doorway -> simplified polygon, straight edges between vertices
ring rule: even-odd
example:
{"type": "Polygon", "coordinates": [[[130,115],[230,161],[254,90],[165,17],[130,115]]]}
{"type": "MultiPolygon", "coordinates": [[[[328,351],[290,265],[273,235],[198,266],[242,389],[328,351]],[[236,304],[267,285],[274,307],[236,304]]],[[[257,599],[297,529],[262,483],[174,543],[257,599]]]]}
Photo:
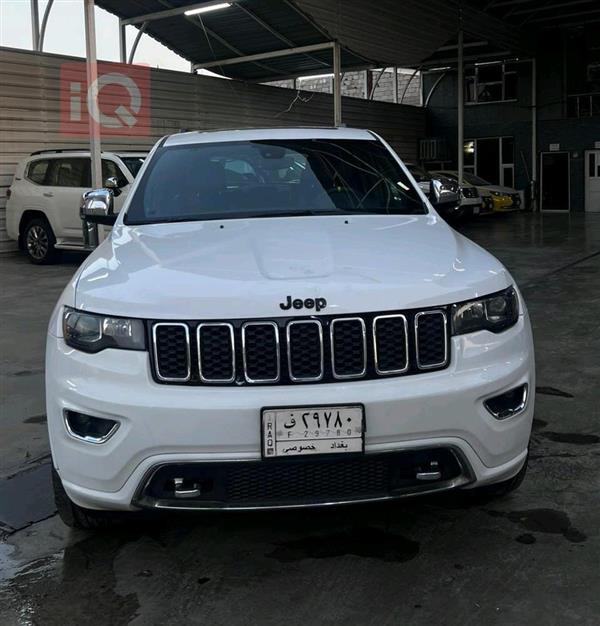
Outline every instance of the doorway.
{"type": "Polygon", "coordinates": [[[590,150],[585,152],[585,212],[600,212],[600,150],[590,150]]]}
{"type": "Polygon", "coordinates": [[[541,191],[540,196],[540,210],[546,212],[570,212],[570,155],[568,151],[560,152],[542,152],[540,159],[541,163],[540,171],[541,175],[540,184],[541,191]]]}

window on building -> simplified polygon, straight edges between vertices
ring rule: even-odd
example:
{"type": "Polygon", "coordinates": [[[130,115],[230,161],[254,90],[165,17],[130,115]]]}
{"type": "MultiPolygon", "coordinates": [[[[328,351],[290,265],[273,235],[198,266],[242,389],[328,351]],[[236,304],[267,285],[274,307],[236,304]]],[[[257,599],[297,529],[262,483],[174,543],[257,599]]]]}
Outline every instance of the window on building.
{"type": "Polygon", "coordinates": [[[517,71],[516,64],[502,62],[471,66],[465,69],[465,103],[470,104],[517,100],[517,71]]]}
{"type": "Polygon", "coordinates": [[[514,187],[514,137],[493,137],[488,138],[469,139],[464,142],[464,170],[480,177],[493,184],[514,187]]]}

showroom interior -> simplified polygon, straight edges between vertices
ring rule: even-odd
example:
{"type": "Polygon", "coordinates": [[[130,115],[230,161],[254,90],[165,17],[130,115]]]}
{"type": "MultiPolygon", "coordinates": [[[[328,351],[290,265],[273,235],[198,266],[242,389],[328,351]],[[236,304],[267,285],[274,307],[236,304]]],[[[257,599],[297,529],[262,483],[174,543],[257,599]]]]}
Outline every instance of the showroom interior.
{"type": "MultiPolygon", "coordinates": [[[[600,352],[600,8],[595,0],[379,0],[233,0],[229,2],[174,0],[80,0],[71,28],[85,44],[85,57],[47,48],[65,0],[23,0],[22,23],[30,38],[29,48],[0,41],[0,265],[2,309],[0,328],[0,623],[231,623],[238,624],[323,623],[519,623],[594,624],[600,614],[597,568],[599,558],[600,352]],[[531,316],[536,354],[536,404],[529,450],[529,471],[521,489],[501,500],[472,502],[445,494],[336,509],[159,516],[96,535],[62,526],[52,500],[44,386],[46,328],[56,300],[103,235],[75,214],[73,232],[57,237],[54,263],[36,264],[28,261],[24,236],[27,220],[45,218],[28,206],[14,227],[7,225],[6,204],[13,197],[19,165],[32,157],[69,160],[69,153],[83,152],[87,162],[84,188],[104,187],[104,154],[145,154],[164,136],[187,131],[276,127],[363,127],[380,135],[412,169],[449,178],[481,197],[481,204],[450,225],[499,259],[518,283],[531,316]],[[121,120],[118,130],[79,118],[82,92],[102,76],[129,71],[141,71],[143,107],[130,103],[141,121],[135,127],[121,120]],[[144,41],[150,39],[181,58],[186,71],[155,67],[143,59],[144,41]],[[110,60],[105,59],[98,13],[110,15],[115,43],[110,60]]],[[[115,90],[106,100],[113,111],[122,103],[123,91],[115,90]]]]}

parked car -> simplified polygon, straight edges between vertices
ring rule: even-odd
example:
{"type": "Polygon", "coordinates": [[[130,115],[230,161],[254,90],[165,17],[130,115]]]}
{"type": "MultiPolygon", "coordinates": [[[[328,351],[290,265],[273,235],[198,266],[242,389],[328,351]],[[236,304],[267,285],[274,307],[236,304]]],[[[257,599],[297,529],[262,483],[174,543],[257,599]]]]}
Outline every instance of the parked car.
{"type": "Polygon", "coordinates": [[[438,211],[445,219],[452,221],[458,221],[464,218],[468,214],[472,214],[479,211],[480,201],[477,194],[477,198],[468,198],[463,195],[455,180],[449,177],[440,174],[434,175],[419,166],[412,163],[406,163],[407,168],[425,195],[429,197],[432,192],[433,186],[437,185],[442,194],[447,191],[453,196],[458,194],[460,198],[460,203],[451,201],[442,205],[437,207],[438,211]]]}
{"type": "MultiPolygon", "coordinates": [[[[25,251],[34,264],[51,264],[56,258],[59,250],[73,250],[84,249],[82,225],[79,213],[81,194],[91,188],[91,160],[89,151],[71,150],[44,150],[33,153],[18,165],[8,195],[6,214],[8,236],[18,242],[21,249],[25,251]]],[[[146,156],[143,152],[122,152],[116,153],[104,152],[102,156],[102,180],[114,178],[113,184],[119,189],[114,200],[116,212],[122,207],[130,187],[146,156]]]]}
{"type": "MultiPolygon", "coordinates": [[[[519,210],[522,206],[522,194],[516,189],[499,185],[495,185],[476,175],[470,172],[464,172],[464,181],[476,187],[482,195],[485,194],[491,198],[492,204],[492,209],[495,211],[519,210]]],[[[448,174],[452,174],[457,178],[457,172],[445,172],[448,174]]]]}
{"type": "Polygon", "coordinates": [[[527,308],[511,274],[493,256],[451,228],[436,211],[388,143],[366,129],[285,129],[182,133],[161,139],[141,168],[135,187],[116,216],[112,189],[87,192],[81,210],[88,220],[114,226],[108,238],[86,259],[60,297],[49,324],[46,357],[46,397],[56,503],[62,519],[69,525],[92,528],[112,523],[114,511],[284,508],[375,501],[454,489],[501,495],[518,487],[525,476],[534,407],[535,376],[532,337],[527,308]]]}
{"type": "MultiPolygon", "coordinates": [[[[464,198],[469,199],[473,204],[473,215],[480,215],[492,213],[494,209],[494,205],[492,195],[489,191],[479,188],[475,185],[465,176],[463,176],[461,191],[464,198]]],[[[458,172],[451,170],[436,170],[431,174],[445,176],[457,182],[458,180],[458,172]]]]}

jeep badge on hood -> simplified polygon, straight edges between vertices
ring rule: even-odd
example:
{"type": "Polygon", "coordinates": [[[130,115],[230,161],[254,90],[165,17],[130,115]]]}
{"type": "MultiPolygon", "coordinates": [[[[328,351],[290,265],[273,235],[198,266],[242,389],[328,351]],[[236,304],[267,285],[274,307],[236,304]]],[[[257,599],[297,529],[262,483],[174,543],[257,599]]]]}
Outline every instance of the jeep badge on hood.
{"type": "Polygon", "coordinates": [[[325,308],[327,306],[327,302],[325,298],[308,298],[304,300],[300,299],[293,299],[288,294],[286,302],[281,302],[279,305],[282,310],[290,310],[292,307],[298,310],[303,308],[310,309],[314,309],[318,312],[325,308]]]}

